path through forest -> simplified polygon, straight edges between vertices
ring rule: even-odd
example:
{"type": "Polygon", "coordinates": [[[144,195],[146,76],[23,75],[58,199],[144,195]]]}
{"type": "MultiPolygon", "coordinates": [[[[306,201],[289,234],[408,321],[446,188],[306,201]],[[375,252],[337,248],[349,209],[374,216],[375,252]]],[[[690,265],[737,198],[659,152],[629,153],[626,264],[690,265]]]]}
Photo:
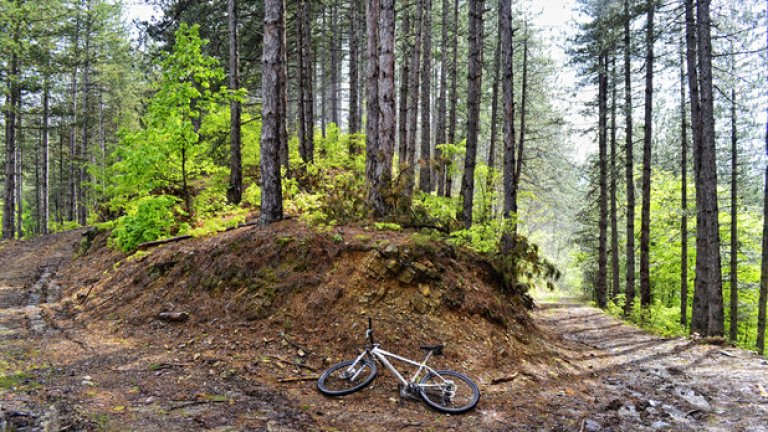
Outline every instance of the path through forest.
{"type": "MultiPolygon", "coordinates": [[[[81,240],[81,230],[24,242],[6,243],[0,251],[0,430],[34,431],[43,430],[187,431],[422,430],[463,429],[467,430],[572,431],[768,431],[768,361],[744,350],[681,338],[667,339],[655,337],[579,303],[543,303],[533,316],[560,351],[562,367],[544,370],[522,361],[515,379],[499,384],[480,381],[483,396],[477,410],[467,415],[450,417],[436,414],[417,402],[398,400],[389,376],[381,376],[371,388],[343,399],[326,399],[317,393],[312,382],[278,384],[229,377],[211,370],[228,370],[226,358],[212,365],[175,359],[168,345],[180,343],[158,326],[151,334],[138,334],[129,338],[115,336],[113,332],[82,328],[69,324],[66,316],[38,304],[57,300],[56,271],[67,265],[81,240]]],[[[515,371],[493,371],[497,375],[515,371]]]]}
{"type": "Polygon", "coordinates": [[[584,355],[577,359],[602,386],[596,394],[599,409],[587,414],[583,422],[582,430],[644,430],[739,431],[768,432],[768,361],[752,353],[736,348],[707,344],[696,340],[680,338],[660,338],[608,316],[598,309],[577,303],[543,304],[537,316],[543,325],[561,334],[564,339],[584,355]]]}

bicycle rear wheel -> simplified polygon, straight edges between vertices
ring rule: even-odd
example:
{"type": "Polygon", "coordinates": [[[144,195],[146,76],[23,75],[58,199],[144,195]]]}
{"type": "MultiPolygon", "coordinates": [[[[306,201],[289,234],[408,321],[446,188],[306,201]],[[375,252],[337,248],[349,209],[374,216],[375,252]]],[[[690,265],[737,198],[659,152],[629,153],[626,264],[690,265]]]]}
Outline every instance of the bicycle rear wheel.
{"type": "Polygon", "coordinates": [[[368,359],[362,359],[353,370],[350,370],[350,366],[354,365],[354,361],[344,361],[333,366],[324,372],[318,380],[317,387],[320,392],[327,396],[343,396],[360,390],[368,385],[373,381],[377,374],[377,369],[376,364],[368,359]]]}
{"type": "Polygon", "coordinates": [[[464,375],[458,372],[447,370],[441,370],[428,374],[420,381],[419,390],[420,396],[427,405],[440,412],[454,414],[464,413],[474,408],[477,404],[479,400],[480,394],[478,387],[473,381],[464,375]]]}

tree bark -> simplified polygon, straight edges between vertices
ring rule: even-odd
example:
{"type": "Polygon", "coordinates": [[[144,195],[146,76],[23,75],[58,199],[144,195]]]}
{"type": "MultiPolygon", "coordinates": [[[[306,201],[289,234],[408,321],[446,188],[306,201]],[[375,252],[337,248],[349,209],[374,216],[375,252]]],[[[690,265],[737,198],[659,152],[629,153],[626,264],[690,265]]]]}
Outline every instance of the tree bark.
{"type": "Polygon", "coordinates": [[[705,336],[722,336],[724,329],[723,302],[721,280],[721,266],[717,192],[716,150],[715,144],[711,41],[710,0],[699,0],[697,11],[697,42],[699,55],[700,113],[701,142],[698,154],[699,166],[697,177],[697,246],[695,291],[701,294],[694,297],[694,308],[691,330],[705,336]],[[696,303],[706,303],[705,309],[696,303]],[[701,314],[704,309],[706,314],[701,314]]]}
{"type": "Polygon", "coordinates": [[[324,139],[326,136],[326,129],[327,117],[326,100],[328,93],[329,87],[327,82],[326,59],[329,55],[329,45],[326,39],[327,28],[326,25],[326,13],[327,5],[323,1],[322,6],[321,22],[320,41],[324,50],[320,58],[320,62],[321,82],[319,91],[320,97],[320,102],[321,134],[324,139]]]}
{"type": "MultiPolygon", "coordinates": [[[[457,104],[457,64],[458,42],[458,27],[459,5],[459,0],[455,0],[454,4],[453,27],[452,57],[451,64],[451,72],[450,103],[448,126],[448,143],[456,144],[457,104]]],[[[446,165],[445,170],[445,186],[444,197],[451,197],[452,193],[453,176],[451,172],[453,165],[453,161],[449,161],[446,165]]]]}
{"type": "Polygon", "coordinates": [[[90,47],[91,43],[92,21],[92,5],[90,0],[86,0],[84,39],[83,88],[83,106],[81,146],[78,150],[78,165],[79,172],[77,175],[77,200],[78,204],[77,213],[78,222],[81,226],[85,226],[87,222],[88,204],[87,192],[85,186],[89,181],[88,169],[87,169],[89,146],[89,132],[90,118],[89,114],[90,102],[90,78],[91,66],[90,61],[91,51],[90,47]]]}
{"type": "Polygon", "coordinates": [[[378,88],[379,82],[379,19],[380,5],[379,0],[366,0],[367,44],[368,59],[367,64],[367,103],[366,142],[366,178],[368,186],[368,196],[375,213],[377,210],[377,206],[381,207],[382,199],[379,194],[378,183],[376,177],[377,162],[379,151],[379,92],[378,88]]]}
{"type": "Polygon", "coordinates": [[[261,223],[265,225],[282,219],[282,198],[279,154],[280,144],[280,118],[282,65],[284,36],[283,22],[284,8],[283,0],[264,0],[264,35],[262,65],[262,119],[261,142],[261,178],[262,182],[261,207],[261,223]]]}
{"type": "Polygon", "coordinates": [[[610,114],[611,118],[610,135],[610,226],[611,248],[611,287],[610,298],[614,302],[620,290],[619,278],[620,278],[619,246],[618,222],[617,199],[617,184],[618,180],[617,163],[617,88],[617,79],[616,60],[614,55],[611,60],[612,67],[611,76],[611,103],[610,114]]]}
{"type": "MultiPolygon", "coordinates": [[[[440,65],[439,92],[437,102],[436,141],[437,145],[446,143],[446,123],[447,71],[448,64],[447,60],[448,46],[448,0],[442,0],[441,36],[440,53],[441,60],[440,65]]],[[[440,148],[436,148],[435,157],[436,161],[435,170],[437,193],[438,197],[445,195],[445,163],[440,148]]]]}
{"type": "Polygon", "coordinates": [[[646,61],[644,123],[643,157],[642,192],[641,223],[640,266],[640,283],[641,305],[644,309],[650,307],[651,301],[650,256],[650,211],[651,189],[651,153],[653,114],[653,78],[654,56],[654,23],[655,5],[654,0],[646,0],[647,15],[646,36],[646,61]]]}
{"type": "MultiPolygon", "coordinates": [[[[281,166],[287,171],[289,170],[289,157],[287,124],[288,114],[288,76],[287,47],[286,16],[285,0],[283,0],[280,30],[282,40],[279,46],[281,59],[280,64],[280,78],[278,83],[280,95],[279,102],[279,121],[278,125],[279,139],[278,157],[281,166]]],[[[278,167],[278,175],[280,175],[280,171],[278,167]]]]}
{"type": "Polygon", "coordinates": [[[41,154],[42,158],[41,175],[40,208],[39,212],[40,220],[40,230],[43,235],[48,234],[49,216],[50,212],[49,205],[49,180],[50,162],[49,157],[50,153],[49,146],[49,113],[50,85],[48,75],[45,76],[43,88],[43,97],[42,101],[43,105],[41,154]]]}
{"type": "MultiPolygon", "coordinates": [[[[501,45],[502,41],[501,32],[501,20],[502,14],[499,12],[499,22],[498,24],[499,34],[494,52],[493,75],[490,126],[490,139],[487,159],[488,173],[485,186],[487,195],[491,196],[493,185],[493,171],[496,165],[496,159],[498,132],[498,109],[500,80],[501,60],[501,45]]],[[[485,216],[487,220],[493,220],[493,204],[492,199],[488,199],[487,206],[485,210],[485,216]]]]}
{"type": "MultiPolygon", "coordinates": [[[[520,181],[522,169],[525,144],[526,134],[526,125],[528,90],[528,63],[529,55],[527,22],[526,25],[523,44],[523,66],[521,91],[520,124],[520,132],[516,158],[515,177],[515,190],[519,190],[520,181]]],[[[515,235],[517,230],[517,224],[515,221],[513,228],[515,235]]],[[[517,203],[515,200],[514,207],[517,213],[517,203]]]]}
{"type": "Polygon", "coordinates": [[[605,308],[607,304],[606,298],[607,290],[607,219],[608,207],[607,198],[608,194],[607,187],[607,89],[607,55],[602,52],[599,54],[598,71],[598,104],[599,118],[598,135],[599,157],[599,230],[598,253],[598,269],[595,289],[597,305],[601,308],[605,308]]]}
{"type": "Polygon", "coordinates": [[[416,19],[414,29],[415,35],[414,40],[414,44],[411,50],[411,56],[409,70],[410,75],[409,80],[410,89],[409,94],[408,117],[406,172],[405,173],[405,194],[408,201],[412,195],[415,179],[415,166],[416,144],[419,106],[420,70],[419,66],[420,62],[421,43],[423,12],[423,0],[416,0],[416,19]]]}
{"type": "Polygon", "coordinates": [[[299,55],[300,70],[298,71],[300,80],[299,103],[300,124],[299,143],[299,153],[304,163],[312,163],[314,151],[314,113],[313,78],[312,32],[311,1],[301,0],[299,7],[300,40],[299,55]]]}
{"type": "Polygon", "coordinates": [[[626,224],[627,222],[626,260],[625,315],[629,314],[633,308],[635,293],[635,227],[634,223],[635,213],[635,186],[634,182],[633,141],[632,94],[631,71],[631,35],[630,31],[631,19],[629,0],[624,0],[624,82],[625,104],[624,108],[625,120],[625,159],[626,181],[627,209],[626,224]]]}
{"type": "Polygon", "coordinates": [[[474,194],[474,173],[475,169],[479,128],[479,117],[482,83],[483,45],[483,22],[484,0],[470,0],[469,27],[469,48],[467,94],[467,127],[466,154],[461,189],[461,194],[463,201],[461,219],[467,229],[472,227],[474,194]]]}
{"type": "MultiPolygon", "coordinates": [[[[230,204],[239,204],[242,197],[242,170],[241,147],[241,104],[239,100],[231,99],[230,104],[230,172],[229,185],[227,193],[228,200],[230,204]]],[[[235,91],[240,89],[238,19],[237,0],[228,0],[229,49],[229,80],[230,90],[235,91]]]]}
{"type": "MultiPolygon", "coordinates": [[[[350,134],[357,134],[360,130],[360,124],[358,116],[358,104],[359,96],[358,91],[359,87],[358,80],[358,66],[359,48],[358,31],[359,19],[358,0],[352,0],[350,5],[349,44],[350,55],[349,61],[350,98],[348,115],[349,119],[348,130],[350,134]]],[[[359,148],[356,139],[350,139],[350,154],[355,154],[359,153],[359,148]]]]}
{"type": "Polygon", "coordinates": [[[395,21],[394,0],[380,0],[379,58],[379,81],[378,85],[379,107],[379,134],[375,176],[377,192],[373,201],[374,205],[374,212],[377,217],[389,216],[392,207],[391,198],[392,163],[395,145],[396,128],[395,73],[394,44],[395,36],[395,21]]]}
{"type": "Polygon", "coordinates": [[[408,141],[408,130],[409,110],[408,103],[410,71],[409,65],[410,59],[410,53],[409,40],[411,36],[411,28],[410,17],[411,13],[410,8],[403,9],[403,23],[401,55],[400,83],[399,98],[398,141],[399,150],[398,152],[399,170],[401,173],[407,169],[408,141]]]}
{"type": "Polygon", "coordinates": [[[5,159],[5,177],[4,200],[2,231],[2,239],[10,239],[14,237],[15,231],[14,213],[15,205],[14,194],[15,196],[16,142],[16,120],[15,122],[16,110],[17,86],[16,79],[18,75],[18,55],[14,52],[11,56],[10,69],[10,73],[7,80],[6,108],[5,117],[6,138],[5,147],[6,152],[5,159]]]}
{"type": "Polygon", "coordinates": [[[79,13],[76,18],[75,33],[73,37],[74,66],[71,75],[71,91],[70,95],[71,103],[69,141],[68,192],[68,209],[67,220],[72,221],[77,217],[78,200],[76,176],[77,163],[76,144],[77,108],[78,94],[77,77],[79,52],[80,18],[79,13]]]}
{"type": "Polygon", "coordinates": [[[16,189],[15,193],[16,209],[16,234],[19,239],[23,238],[23,173],[24,165],[23,152],[24,140],[22,124],[22,106],[21,89],[17,86],[17,90],[16,124],[16,150],[17,154],[15,159],[16,165],[15,173],[16,177],[15,184],[16,189]]]}
{"type": "Polygon", "coordinates": [[[431,88],[431,64],[432,48],[431,39],[432,27],[431,20],[432,0],[424,0],[424,13],[421,26],[422,30],[423,47],[422,52],[421,77],[422,81],[421,88],[422,93],[421,98],[421,139],[419,169],[419,190],[430,193],[432,184],[431,177],[431,112],[430,108],[431,98],[430,94],[431,88]]]}
{"type": "MultiPolygon", "coordinates": [[[[504,157],[503,162],[503,217],[508,220],[516,217],[517,190],[515,179],[516,162],[515,157],[514,100],[513,53],[513,31],[511,25],[511,0],[501,0],[500,5],[500,26],[502,69],[502,113],[504,157]]],[[[514,245],[515,237],[506,231],[502,239],[502,248],[508,250],[514,245]]],[[[514,220],[506,222],[514,224],[514,220]]]]}
{"type": "Polygon", "coordinates": [[[687,327],[688,323],[687,311],[688,305],[688,209],[687,186],[688,157],[687,153],[688,147],[688,127],[686,107],[685,56],[681,45],[680,56],[680,102],[681,124],[681,210],[682,214],[681,219],[681,307],[680,321],[681,325],[687,327]]]}
{"type": "Polygon", "coordinates": [[[330,88],[331,94],[330,96],[331,122],[340,128],[339,119],[339,80],[338,73],[340,60],[339,57],[338,40],[339,38],[337,34],[338,30],[338,5],[335,0],[331,0],[330,9],[331,16],[330,57],[330,88]]]}

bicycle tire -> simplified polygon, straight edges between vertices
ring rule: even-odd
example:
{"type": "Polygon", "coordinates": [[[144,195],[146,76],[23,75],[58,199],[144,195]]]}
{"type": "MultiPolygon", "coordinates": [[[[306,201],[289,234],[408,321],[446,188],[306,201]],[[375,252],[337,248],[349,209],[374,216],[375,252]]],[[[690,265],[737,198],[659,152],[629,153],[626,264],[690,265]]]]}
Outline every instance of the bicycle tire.
{"type": "Polygon", "coordinates": [[[339,363],[332,366],[328,369],[318,378],[317,385],[317,389],[323,394],[327,396],[341,396],[353,393],[362,389],[371,383],[377,375],[377,368],[376,364],[368,359],[363,359],[361,362],[364,368],[367,367],[371,372],[363,372],[363,380],[355,383],[350,387],[336,390],[331,388],[334,387],[329,380],[334,379],[340,382],[349,382],[348,379],[342,376],[334,376],[335,372],[343,373],[342,369],[346,369],[355,362],[353,360],[345,361],[339,363]]]}
{"type": "Polygon", "coordinates": [[[419,393],[423,401],[431,408],[443,413],[458,414],[466,412],[474,408],[479,401],[480,395],[479,389],[475,383],[468,377],[458,372],[449,370],[439,370],[424,376],[420,382],[419,393]],[[451,406],[454,402],[453,400],[447,401],[443,392],[436,393],[422,386],[429,385],[431,380],[438,378],[434,384],[439,384],[443,381],[441,377],[450,377],[457,387],[455,390],[460,399],[459,406],[451,406]]]}

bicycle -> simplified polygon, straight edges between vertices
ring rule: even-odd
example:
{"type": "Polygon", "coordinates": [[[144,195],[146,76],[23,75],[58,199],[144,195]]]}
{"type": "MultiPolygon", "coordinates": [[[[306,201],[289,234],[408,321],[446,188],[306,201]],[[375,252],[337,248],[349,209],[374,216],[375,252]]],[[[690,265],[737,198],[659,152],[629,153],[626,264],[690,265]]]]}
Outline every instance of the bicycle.
{"type": "Polygon", "coordinates": [[[426,365],[431,356],[441,356],[445,345],[421,345],[421,349],[428,352],[421,363],[381,349],[379,344],[374,342],[371,317],[369,319],[365,337],[369,341],[363,352],[354,360],[344,361],[332,366],[319,377],[316,388],[326,396],[341,396],[357,392],[372,383],[378,372],[376,360],[389,369],[400,382],[400,393],[402,397],[419,398],[432,408],[442,413],[457,414],[467,412],[477,405],[480,395],[477,385],[468,377],[458,372],[449,370],[435,370],[426,365]],[[387,358],[391,358],[419,368],[408,381],[392,364],[387,358]],[[425,372],[419,382],[417,378],[425,372]]]}

